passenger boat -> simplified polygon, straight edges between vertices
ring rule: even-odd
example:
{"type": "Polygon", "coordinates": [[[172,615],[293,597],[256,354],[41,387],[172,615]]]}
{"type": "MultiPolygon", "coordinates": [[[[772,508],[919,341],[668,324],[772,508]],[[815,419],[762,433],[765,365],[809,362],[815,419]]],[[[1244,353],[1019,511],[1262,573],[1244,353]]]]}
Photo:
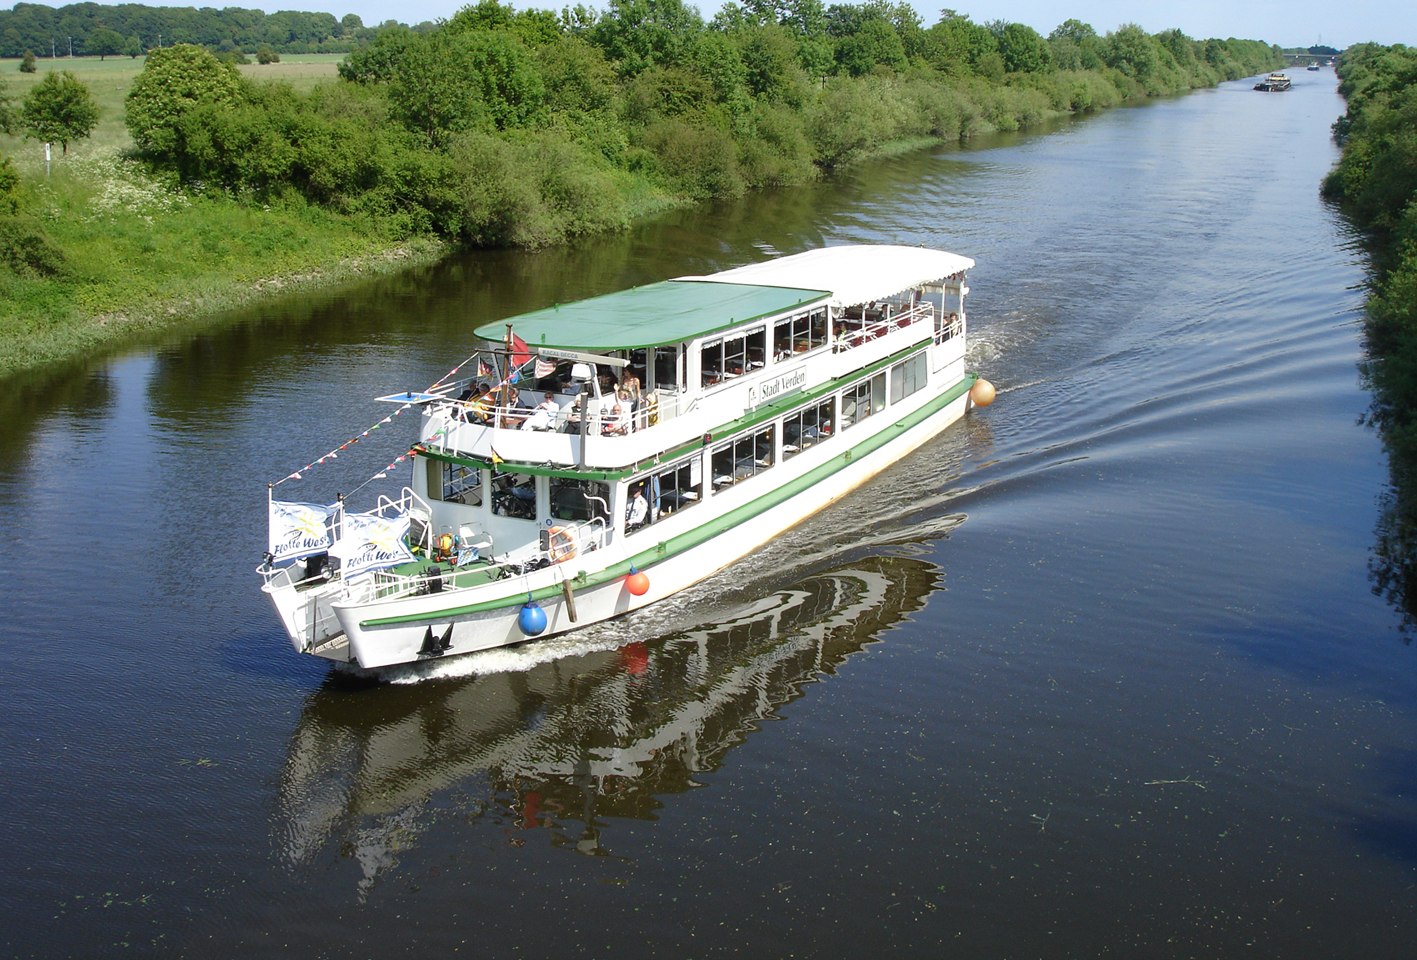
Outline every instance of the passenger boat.
{"type": "Polygon", "coordinates": [[[1290,80],[1284,73],[1271,73],[1267,77],[1256,84],[1254,90],[1269,92],[1278,92],[1288,90],[1292,84],[1290,80]]]}
{"type": "Polygon", "coordinates": [[[975,405],[991,402],[994,388],[965,369],[966,273],[974,261],[945,251],[886,245],[832,246],[704,276],[682,277],[521,315],[475,330],[487,345],[425,391],[381,397],[420,414],[419,438],[399,460],[413,465],[408,482],[358,513],[342,497],[316,502],[277,499],[276,492],[314,464],[269,485],[269,549],[258,570],[297,651],[367,669],[452,656],[559,634],[627,613],[676,593],[764,545],[930,439],[975,405]]]}

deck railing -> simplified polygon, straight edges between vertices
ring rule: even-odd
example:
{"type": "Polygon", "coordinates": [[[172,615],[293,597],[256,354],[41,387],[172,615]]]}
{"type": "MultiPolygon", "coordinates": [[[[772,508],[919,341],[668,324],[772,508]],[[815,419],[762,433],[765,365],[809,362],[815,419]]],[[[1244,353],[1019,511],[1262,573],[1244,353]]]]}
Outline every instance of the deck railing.
{"type": "MultiPolygon", "coordinates": [[[[563,579],[572,575],[573,565],[561,546],[546,548],[535,541],[498,559],[489,556],[461,566],[450,565],[448,561],[425,557],[426,566],[414,573],[399,573],[389,570],[377,570],[346,585],[345,598],[357,602],[364,602],[425,594],[480,585],[512,576],[517,576],[554,566],[561,570],[563,579]],[[477,583],[459,585],[458,581],[472,574],[482,574],[477,583]]],[[[602,548],[608,542],[609,528],[605,517],[598,516],[586,521],[564,524],[574,538],[575,556],[602,548]]]]}
{"type": "Polygon", "coordinates": [[[939,345],[949,340],[964,335],[964,319],[957,313],[950,313],[944,317],[937,326],[934,337],[934,344],[939,345]]]}
{"type": "Polygon", "coordinates": [[[921,302],[912,306],[903,304],[884,304],[875,310],[864,306],[856,317],[849,308],[834,320],[835,338],[833,348],[837,353],[855,348],[887,335],[897,329],[902,329],[920,322],[934,321],[935,313],[934,305],[928,302],[921,302]]]}

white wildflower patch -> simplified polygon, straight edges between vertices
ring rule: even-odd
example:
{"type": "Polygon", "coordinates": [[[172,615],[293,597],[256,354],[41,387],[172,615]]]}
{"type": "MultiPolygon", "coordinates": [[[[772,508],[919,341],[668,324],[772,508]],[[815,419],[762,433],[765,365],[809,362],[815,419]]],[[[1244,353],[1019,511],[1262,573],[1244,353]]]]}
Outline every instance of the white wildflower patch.
{"type": "Polygon", "coordinates": [[[157,216],[187,205],[189,199],[177,189],[153,177],[138,162],[113,155],[102,155],[71,162],[71,171],[96,185],[97,189],[90,202],[90,215],[84,219],[91,222],[116,216],[137,217],[149,223],[157,216]]]}

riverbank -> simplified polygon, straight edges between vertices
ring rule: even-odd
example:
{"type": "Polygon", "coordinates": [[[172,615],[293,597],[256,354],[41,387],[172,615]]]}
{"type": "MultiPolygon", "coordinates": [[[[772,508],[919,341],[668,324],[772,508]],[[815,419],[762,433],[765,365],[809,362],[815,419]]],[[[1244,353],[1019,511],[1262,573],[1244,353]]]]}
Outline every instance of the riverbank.
{"type": "Polygon", "coordinates": [[[1363,373],[1374,395],[1367,419],[1380,431],[1388,456],[1392,492],[1387,496],[1372,567],[1376,590],[1403,612],[1408,629],[1417,628],[1417,147],[1413,141],[1412,79],[1417,75],[1417,53],[1408,48],[1363,44],[1347,49],[1337,70],[1348,111],[1333,127],[1343,151],[1341,161],[1324,182],[1324,195],[1338,201],[1367,235],[1367,247],[1374,264],[1365,322],[1369,358],[1363,373]]]}
{"type": "Polygon", "coordinates": [[[188,196],[157,181],[136,164],[111,155],[72,162],[48,180],[29,188],[29,205],[41,214],[31,220],[54,255],[54,269],[0,270],[0,377],[97,353],[171,329],[193,324],[210,325],[234,308],[299,290],[342,285],[440,260],[450,249],[448,242],[430,236],[390,239],[371,232],[359,221],[311,208],[267,209],[246,207],[231,199],[188,196]]]}

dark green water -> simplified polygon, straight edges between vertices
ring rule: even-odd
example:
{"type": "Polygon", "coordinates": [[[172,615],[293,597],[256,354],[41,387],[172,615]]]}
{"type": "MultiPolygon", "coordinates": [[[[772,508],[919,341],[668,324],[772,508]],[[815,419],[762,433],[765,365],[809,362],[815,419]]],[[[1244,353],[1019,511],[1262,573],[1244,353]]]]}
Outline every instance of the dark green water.
{"type": "MultiPolygon", "coordinates": [[[[40,382],[15,382],[0,403],[0,543],[5,563],[0,818],[0,955],[705,957],[860,956],[1408,957],[1417,928],[1417,657],[1368,573],[1387,473],[1360,380],[1363,259],[1344,223],[1317,200],[1318,182],[1337,157],[1327,128],[1343,107],[1329,71],[1298,76],[1290,93],[1261,97],[1245,83],[1088,119],[1053,132],[887,161],[841,182],[681,215],[567,251],[482,256],[238,317],[222,332],[141,350],[40,382]],[[388,413],[369,398],[433,382],[469,353],[474,326],[555,302],[842,241],[920,242],[972,256],[972,364],[1001,388],[999,401],[749,561],[648,612],[571,638],[446,665],[436,678],[395,672],[382,687],[355,687],[291,651],[253,573],[264,544],[264,483],[307,463],[388,413]]],[[[299,482],[312,499],[351,488],[404,449],[414,432],[397,421],[299,482]]]]}

